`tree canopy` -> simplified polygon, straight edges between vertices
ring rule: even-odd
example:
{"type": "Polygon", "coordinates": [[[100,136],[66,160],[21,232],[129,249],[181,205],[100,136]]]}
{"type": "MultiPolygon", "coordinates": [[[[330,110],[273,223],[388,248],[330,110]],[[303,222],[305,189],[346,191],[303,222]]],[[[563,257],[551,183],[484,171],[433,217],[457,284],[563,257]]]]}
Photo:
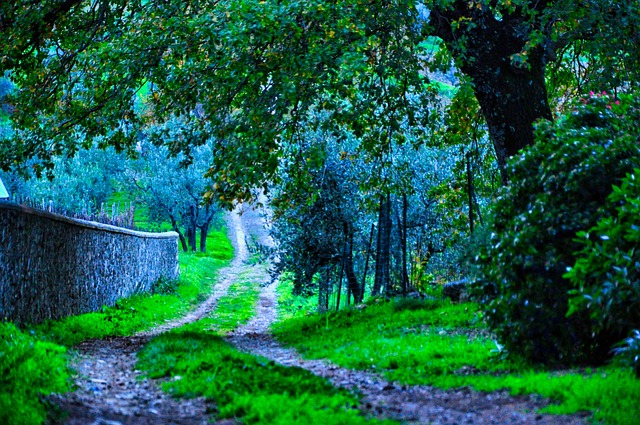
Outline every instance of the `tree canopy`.
{"type": "Polygon", "coordinates": [[[419,132],[436,121],[428,106],[437,91],[430,82],[430,71],[455,64],[475,93],[493,143],[504,182],[507,178],[504,160],[533,141],[532,123],[540,118],[553,118],[551,107],[577,81],[602,90],[623,89],[637,81],[639,8],[636,1],[468,1],[434,0],[421,3],[411,0],[282,1],[212,0],[51,0],[36,3],[23,0],[0,5],[0,33],[7,42],[0,49],[0,69],[18,86],[6,98],[14,131],[0,143],[2,169],[31,167],[36,174],[51,173],[54,155],[72,155],[98,135],[102,143],[132,153],[140,132],[149,123],[166,121],[176,114],[187,120],[184,137],[175,138],[168,150],[189,155],[192,148],[213,137],[217,142],[209,175],[217,182],[216,190],[222,200],[250,197],[249,186],[263,186],[273,177],[286,144],[295,141],[311,109],[330,113],[329,125],[349,128],[374,155],[385,155],[392,141],[404,138],[409,128],[419,132]],[[438,36],[446,46],[435,56],[424,49],[424,40],[438,36]],[[548,77],[555,70],[555,81],[548,77]]]}

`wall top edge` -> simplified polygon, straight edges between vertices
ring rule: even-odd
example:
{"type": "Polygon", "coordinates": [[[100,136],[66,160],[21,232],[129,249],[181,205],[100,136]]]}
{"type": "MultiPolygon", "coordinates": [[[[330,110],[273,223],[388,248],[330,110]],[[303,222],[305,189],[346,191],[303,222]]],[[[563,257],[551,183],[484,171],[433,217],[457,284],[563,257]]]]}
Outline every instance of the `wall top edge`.
{"type": "Polygon", "coordinates": [[[179,234],[173,231],[154,233],[127,229],[107,224],[68,217],[58,214],[28,207],[5,201],[0,201],[0,209],[15,211],[48,219],[90,229],[128,235],[143,238],[153,238],[160,239],[177,238],[179,234]]]}

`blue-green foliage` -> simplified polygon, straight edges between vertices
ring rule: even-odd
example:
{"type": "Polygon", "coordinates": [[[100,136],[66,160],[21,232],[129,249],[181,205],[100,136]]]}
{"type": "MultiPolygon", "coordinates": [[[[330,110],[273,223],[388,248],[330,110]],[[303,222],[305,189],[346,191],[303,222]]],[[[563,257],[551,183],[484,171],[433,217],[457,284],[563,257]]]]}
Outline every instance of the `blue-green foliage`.
{"type": "Polygon", "coordinates": [[[21,331],[14,325],[10,323],[0,323],[0,423],[17,425],[42,423],[46,416],[45,405],[40,401],[42,397],[54,392],[63,392],[69,389],[69,374],[66,364],[65,349],[52,343],[41,341],[21,331]]]}
{"type": "Polygon", "coordinates": [[[576,233],[592,228],[601,218],[610,215],[612,207],[606,201],[614,184],[619,184],[625,176],[640,164],[640,146],[638,142],[640,119],[640,101],[631,96],[618,100],[604,94],[592,95],[574,107],[571,112],[554,123],[542,122],[537,127],[536,144],[512,159],[507,168],[511,182],[503,191],[493,206],[490,240],[480,250],[476,258],[477,276],[474,287],[474,296],[484,306],[488,324],[509,351],[530,361],[550,364],[599,363],[608,358],[611,346],[623,337],[619,334],[597,333],[600,325],[585,311],[579,311],[567,318],[569,291],[576,286],[562,275],[577,261],[575,253],[583,247],[576,239],[576,233]]]}

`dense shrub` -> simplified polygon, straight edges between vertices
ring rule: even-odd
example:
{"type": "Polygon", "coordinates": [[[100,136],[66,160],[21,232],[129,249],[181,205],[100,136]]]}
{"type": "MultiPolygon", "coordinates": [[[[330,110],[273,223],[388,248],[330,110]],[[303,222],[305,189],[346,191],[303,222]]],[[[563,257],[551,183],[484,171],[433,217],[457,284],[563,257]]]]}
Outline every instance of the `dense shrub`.
{"type": "Polygon", "coordinates": [[[55,344],[41,341],[20,331],[17,327],[10,323],[0,323],[0,424],[36,424],[44,422],[46,415],[46,410],[43,397],[53,392],[63,392],[69,389],[69,376],[66,364],[65,349],[55,344]]]}
{"type": "MultiPolygon", "coordinates": [[[[637,169],[623,180],[621,186],[614,186],[612,194],[607,198],[614,214],[602,218],[591,230],[578,233],[578,241],[583,248],[576,253],[578,257],[574,266],[565,276],[577,287],[571,291],[570,313],[587,311],[593,323],[593,331],[599,334],[605,334],[622,337],[627,335],[635,327],[640,326],[640,169],[637,169]]],[[[636,371],[640,372],[640,361],[636,358],[640,352],[636,347],[635,362],[636,371]]],[[[630,350],[617,349],[621,353],[626,353],[630,350]]],[[[635,347],[640,346],[636,340],[635,347]]],[[[629,341],[634,342],[633,337],[629,341]]]]}
{"type": "Polygon", "coordinates": [[[568,267],[575,263],[575,252],[582,248],[576,237],[577,232],[591,229],[601,218],[610,214],[611,206],[605,202],[614,184],[619,184],[624,176],[639,165],[638,127],[640,123],[640,103],[633,96],[617,100],[603,94],[583,99],[570,113],[553,123],[545,122],[539,124],[536,131],[536,143],[511,160],[508,167],[511,183],[504,188],[492,209],[491,236],[475,258],[476,276],[472,293],[484,307],[486,319],[508,351],[531,361],[549,364],[594,363],[601,362],[608,356],[611,345],[621,339],[619,335],[593,334],[597,327],[587,311],[577,311],[567,318],[569,291],[574,288],[571,282],[563,277],[568,267]]]}

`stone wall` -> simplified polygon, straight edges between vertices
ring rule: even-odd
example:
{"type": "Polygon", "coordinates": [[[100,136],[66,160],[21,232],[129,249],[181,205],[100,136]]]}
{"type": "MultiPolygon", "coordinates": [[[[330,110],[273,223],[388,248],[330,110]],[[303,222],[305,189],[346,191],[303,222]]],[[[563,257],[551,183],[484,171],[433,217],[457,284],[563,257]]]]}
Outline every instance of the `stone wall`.
{"type": "Polygon", "coordinates": [[[23,323],[36,323],[71,315],[97,311],[104,305],[113,306],[118,299],[138,293],[150,291],[159,278],[175,279],[179,276],[177,234],[173,232],[161,233],[138,232],[98,223],[79,220],[0,201],[0,319],[23,323]]]}

